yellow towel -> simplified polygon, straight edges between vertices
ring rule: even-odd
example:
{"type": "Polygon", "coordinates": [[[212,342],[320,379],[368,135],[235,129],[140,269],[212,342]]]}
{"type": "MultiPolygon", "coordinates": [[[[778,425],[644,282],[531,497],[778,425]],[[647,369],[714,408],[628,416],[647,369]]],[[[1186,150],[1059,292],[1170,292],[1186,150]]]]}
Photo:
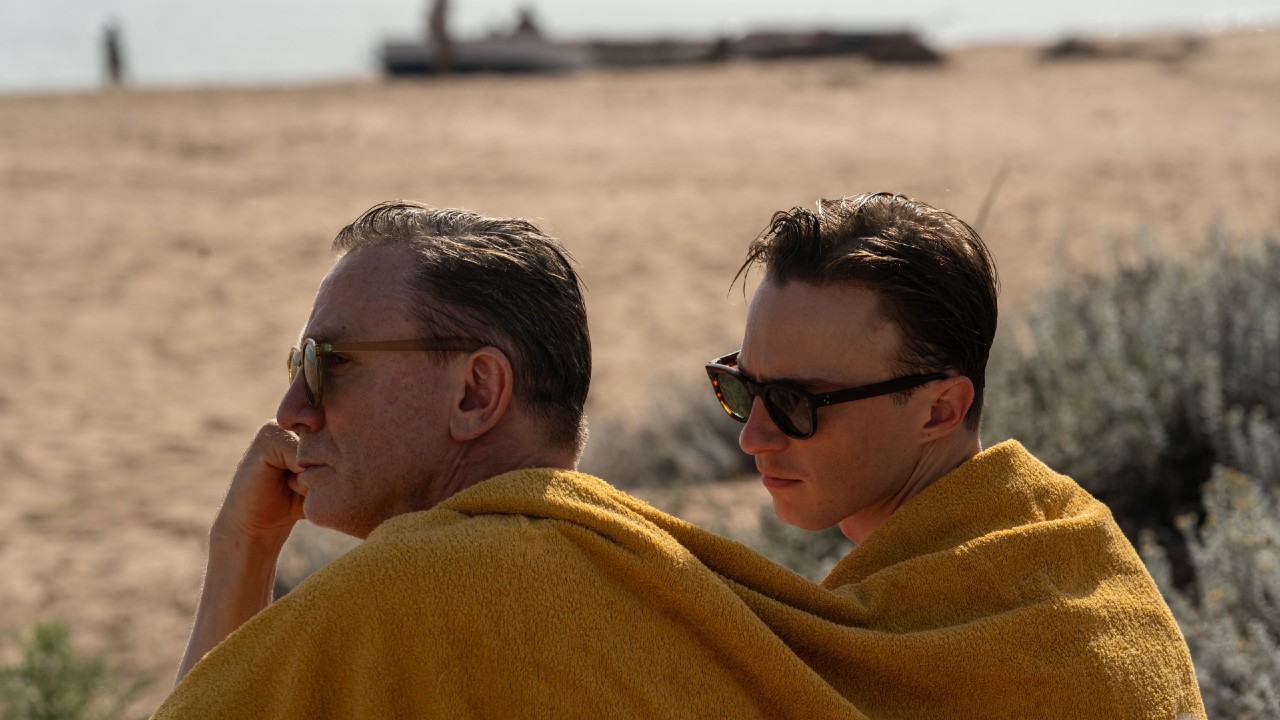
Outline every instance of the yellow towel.
{"type": "Polygon", "coordinates": [[[814,585],[739,545],[670,517],[592,477],[567,471],[527,470],[501,475],[460,493],[432,511],[399,516],[383,524],[360,546],[323,569],[226,639],[197,664],[157,712],[155,718],[695,718],[1204,718],[1187,646],[1149,576],[1102,504],[1011,442],[986,451],[911,500],[837,566],[822,586],[814,585]]]}

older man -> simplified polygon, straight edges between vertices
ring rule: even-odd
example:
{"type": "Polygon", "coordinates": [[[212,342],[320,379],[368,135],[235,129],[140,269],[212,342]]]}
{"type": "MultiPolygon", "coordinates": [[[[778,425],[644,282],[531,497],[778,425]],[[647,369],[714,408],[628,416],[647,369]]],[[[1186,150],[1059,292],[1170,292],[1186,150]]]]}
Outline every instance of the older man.
{"type": "Polygon", "coordinates": [[[979,437],[985,369],[997,322],[996,269],[982,240],[967,224],[945,212],[900,195],[876,192],[779,213],[750,247],[739,277],[757,263],[766,269],[750,307],[741,350],[707,364],[712,384],[725,411],[743,424],[739,445],[753,456],[781,520],[812,531],[837,525],[856,545],[823,582],[851,633],[842,668],[827,671],[853,705],[871,717],[1053,717],[1168,718],[1205,715],[1187,647],[1156,587],[1105,507],[1068,478],[1050,471],[1013,440],[983,451],[979,437]]]}
{"type": "Polygon", "coordinates": [[[580,282],[558,243],[527,223],[395,201],[374,207],[341,232],[333,244],[338,260],[321,284],[300,342],[289,354],[290,383],[273,423],[264,424],[247,450],[211,530],[206,577],[178,683],[156,718],[775,717],[855,717],[848,703],[787,646],[798,616],[782,599],[824,592],[742,547],[671,518],[595,478],[572,472],[584,440],[583,409],[592,363],[580,282]],[[366,540],[273,603],[271,591],[276,558],[295,521],[303,517],[366,540]]]}
{"type": "MultiPolygon", "coordinates": [[[[180,680],[210,649],[269,606],[276,559],[295,522],[302,518],[364,539],[390,518],[428,508],[487,478],[520,468],[573,468],[585,440],[584,407],[591,370],[590,344],[580,283],[560,245],[525,221],[487,218],[462,211],[436,210],[415,203],[393,202],[373,207],[339,234],[332,247],[339,260],[321,284],[301,342],[289,355],[290,386],[279,407],[276,422],[264,424],[245,453],[211,531],[206,578],[190,642],[179,671],[180,680]]],[[[372,608],[351,606],[343,611],[357,615],[372,608]]]]}

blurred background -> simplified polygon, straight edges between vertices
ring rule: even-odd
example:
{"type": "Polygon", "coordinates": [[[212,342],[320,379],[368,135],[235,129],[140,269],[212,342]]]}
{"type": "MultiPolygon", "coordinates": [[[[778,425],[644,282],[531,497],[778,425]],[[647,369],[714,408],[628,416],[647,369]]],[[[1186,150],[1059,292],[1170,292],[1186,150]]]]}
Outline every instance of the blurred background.
{"type": "MultiPolygon", "coordinates": [[[[133,82],[145,87],[309,82],[370,77],[376,72],[378,47],[385,40],[424,32],[428,7],[422,0],[193,0],[177,3],[160,0],[50,0],[30,3],[8,1],[0,5],[0,92],[88,89],[97,86],[103,77],[98,44],[105,25],[115,22],[121,29],[133,82]]],[[[891,3],[853,3],[830,0],[710,0],[695,3],[661,0],[641,4],[561,0],[522,3],[509,0],[472,0],[452,2],[450,24],[458,38],[472,38],[507,30],[522,7],[533,11],[548,37],[563,41],[587,38],[692,38],[729,37],[769,28],[804,29],[835,27],[913,30],[937,48],[951,49],[991,42],[1044,42],[1075,34],[1102,36],[1169,31],[1214,32],[1276,24],[1280,8],[1274,0],[1215,1],[1203,0],[1157,0],[1008,3],[1004,0],[974,0],[966,3],[913,0],[891,3]]]]}
{"type": "MultiPolygon", "coordinates": [[[[305,320],[335,233],[372,204],[396,197],[532,220],[565,242],[585,279],[595,361],[584,467],[666,509],[747,543],[814,580],[850,547],[838,533],[799,533],[779,525],[728,420],[715,404],[701,364],[736,347],[754,281],[729,287],[746,246],[776,210],[870,190],[896,190],[949,210],[979,227],[1002,273],[1001,326],[989,374],[983,443],[1013,438],[1105,500],[1149,563],[1190,642],[1212,718],[1280,717],[1280,523],[1274,497],[1280,462],[1280,3],[1250,2],[890,3],[724,1],[643,3],[339,0],[56,0],[0,3],[0,641],[0,718],[138,716],[161,702],[184,645],[201,578],[207,531],[240,453],[285,388],[284,356],[305,320]],[[60,714],[38,714],[31,698],[86,701],[60,714]]],[[[352,542],[302,523],[285,551],[278,590],[283,593],[352,542]]]]}

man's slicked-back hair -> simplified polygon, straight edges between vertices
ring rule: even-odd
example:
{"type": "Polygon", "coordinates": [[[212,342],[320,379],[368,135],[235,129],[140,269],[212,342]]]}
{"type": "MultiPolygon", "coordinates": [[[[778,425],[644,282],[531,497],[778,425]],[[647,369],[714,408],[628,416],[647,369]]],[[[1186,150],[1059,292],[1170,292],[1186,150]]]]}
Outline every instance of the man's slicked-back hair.
{"type": "Polygon", "coordinates": [[[337,259],[367,247],[390,246],[408,248],[414,255],[407,305],[428,336],[464,334],[504,350],[514,369],[514,394],[545,421],[548,442],[580,452],[586,437],[585,406],[592,368],[591,347],[581,283],[564,246],[524,219],[490,218],[464,210],[439,209],[416,202],[397,200],[375,205],[342,230],[333,241],[332,250],[337,259]]]}
{"type": "Polygon", "coordinates": [[[899,328],[903,340],[898,362],[903,373],[953,369],[972,380],[976,398],[965,419],[966,426],[976,432],[980,425],[987,362],[996,331],[998,277],[991,255],[976,231],[954,215],[903,195],[881,192],[833,200],[818,200],[816,212],[800,207],[775,213],[769,225],[751,244],[734,282],[758,263],[765,267],[766,279],[781,284],[799,282],[813,285],[856,284],[876,292],[882,314],[899,328]]]}

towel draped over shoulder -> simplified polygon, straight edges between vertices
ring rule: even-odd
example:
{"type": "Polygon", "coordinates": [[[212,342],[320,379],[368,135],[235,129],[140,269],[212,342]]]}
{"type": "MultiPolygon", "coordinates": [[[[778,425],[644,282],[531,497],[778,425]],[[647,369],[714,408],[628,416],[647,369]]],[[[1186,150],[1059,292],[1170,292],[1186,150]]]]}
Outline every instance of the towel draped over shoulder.
{"type": "Polygon", "coordinates": [[[1051,471],[1012,441],[986,451],[916,495],[815,585],[738,544],[671,517],[589,475],[566,471],[522,470],[495,477],[461,492],[432,510],[393,517],[375,530],[365,543],[326,566],[228,637],[193,668],[157,712],[155,718],[574,718],[1152,718],[1205,717],[1186,644],[1152,580],[1106,508],[1072,481],[1051,471]]]}

